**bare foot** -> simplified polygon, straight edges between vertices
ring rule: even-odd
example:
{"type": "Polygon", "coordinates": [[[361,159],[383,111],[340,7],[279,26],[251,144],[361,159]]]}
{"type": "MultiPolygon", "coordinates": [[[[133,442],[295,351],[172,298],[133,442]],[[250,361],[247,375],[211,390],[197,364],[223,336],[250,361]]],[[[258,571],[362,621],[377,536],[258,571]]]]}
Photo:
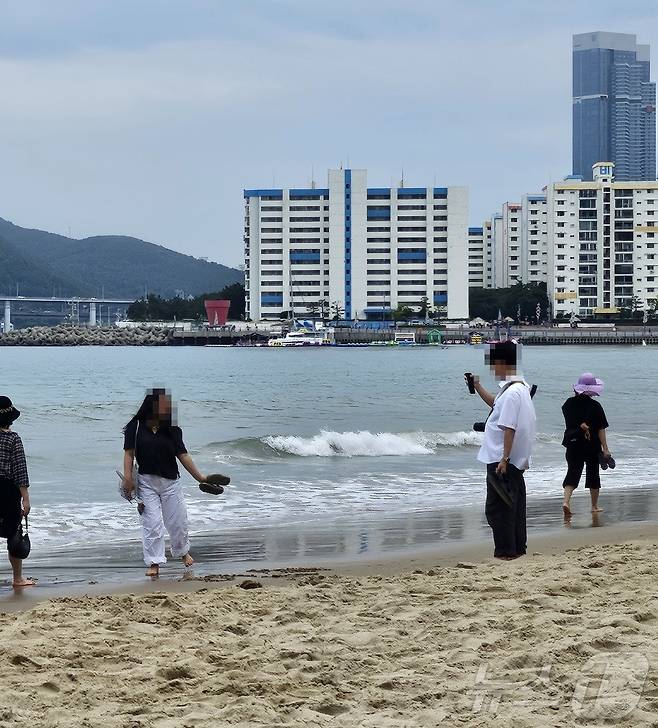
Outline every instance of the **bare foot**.
{"type": "Polygon", "coordinates": [[[572,512],[570,508],[570,505],[566,503],[563,503],[562,508],[565,517],[568,517],[572,515],[572,512]]]}
{"type": "Polygon", "coordinates": [[[26,587],[33,586],[37,585],[37,580],[30,578],[23,578],[17,581],[15,579],[13,582],[13,587],[16,588],[26,587]]]}
{"type": "Polygon", "coordinates": [[[159,575],[159,565],[155,564],[147,568],[145,575],[151,577],[158,577],[159,575]]]}
{"type": "Polygon", "coordinates": [[[191,567],[194,563],[194,561],[190,554],[189,553],[182,557],[182,561],[185,566],[187,567],[191,567]]]}
{"type": "Polygon", "coordinates": [[[592,513],[598,513],[603,511],[603,509],[597,506],[598,507],[592,508],[592,513]]]}

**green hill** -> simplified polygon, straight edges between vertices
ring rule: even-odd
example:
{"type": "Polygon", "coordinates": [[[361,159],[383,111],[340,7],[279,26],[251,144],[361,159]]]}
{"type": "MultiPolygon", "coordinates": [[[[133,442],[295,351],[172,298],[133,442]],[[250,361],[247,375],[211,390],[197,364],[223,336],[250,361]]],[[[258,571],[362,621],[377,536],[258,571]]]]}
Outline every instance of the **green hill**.
{"type": "Polygon", "coordinates": [[[234,283],[243,281],[242,271],[219,264],[203,261],[136,238],[121,236],[98,236],[78,240],[43,231],[22,228],[0,218],[0,293],[16,295],[17,284],[20,295],[93,296],[97,297],[140,298],[145,291],[165,297],[171,297],[179,290],[195,295],[208,291],[219,290],[234,283]]]}

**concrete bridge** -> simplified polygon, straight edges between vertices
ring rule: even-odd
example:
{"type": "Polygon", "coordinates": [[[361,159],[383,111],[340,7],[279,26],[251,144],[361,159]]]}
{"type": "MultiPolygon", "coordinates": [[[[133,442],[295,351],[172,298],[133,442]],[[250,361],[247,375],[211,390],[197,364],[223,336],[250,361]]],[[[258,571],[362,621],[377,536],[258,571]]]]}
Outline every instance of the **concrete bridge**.
{"type": "Polygon", "coordinates": [[[30,303],[64,303],[74,306],[81,304],[89,304],[89,326],[96,326],[97,320],[97,305],[101,304],[128,305],[132,304],[135,300],[106,299],[70,297],[37,297],[15,296],[4,296],[0,294],[0,301],[4,301],[4,331],[7,332],[11,330],[11,306],[12,302],[30,303]]]}

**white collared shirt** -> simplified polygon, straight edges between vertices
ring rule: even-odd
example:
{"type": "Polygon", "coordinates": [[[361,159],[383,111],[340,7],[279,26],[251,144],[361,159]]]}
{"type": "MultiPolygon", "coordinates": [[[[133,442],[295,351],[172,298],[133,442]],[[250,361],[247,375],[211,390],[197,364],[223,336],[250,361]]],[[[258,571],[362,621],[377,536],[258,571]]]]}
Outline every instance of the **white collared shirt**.
{"type": "Polygon", "coordinates": [[[536,432],[536,415],[529,387],[522,377],[515,376],[499,384],[502,390],[495,398],[493,409],[486,422],[483,443],[478,454],[478,461],[488,464],[501,462],[503,456],[504,446],[504,429],[509,428],[515,431],[510,457],[510,462],[520,470],[525,470],[530,466],[532,450],[536,432]]]}

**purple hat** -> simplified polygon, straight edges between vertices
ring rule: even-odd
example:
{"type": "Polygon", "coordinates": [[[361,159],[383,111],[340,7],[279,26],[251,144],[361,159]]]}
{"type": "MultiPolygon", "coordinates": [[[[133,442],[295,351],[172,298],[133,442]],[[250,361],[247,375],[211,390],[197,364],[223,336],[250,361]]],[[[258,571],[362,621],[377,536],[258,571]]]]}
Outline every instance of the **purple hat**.
{"type": "Polygon", "coordinates": [[[604,385],[603,381],[597,378],[593,374],[586,372],[579,377],[578,381],[573,388],[577,394],[584,394],[592,396],[599,396],[603,390],[604,385]]]}

